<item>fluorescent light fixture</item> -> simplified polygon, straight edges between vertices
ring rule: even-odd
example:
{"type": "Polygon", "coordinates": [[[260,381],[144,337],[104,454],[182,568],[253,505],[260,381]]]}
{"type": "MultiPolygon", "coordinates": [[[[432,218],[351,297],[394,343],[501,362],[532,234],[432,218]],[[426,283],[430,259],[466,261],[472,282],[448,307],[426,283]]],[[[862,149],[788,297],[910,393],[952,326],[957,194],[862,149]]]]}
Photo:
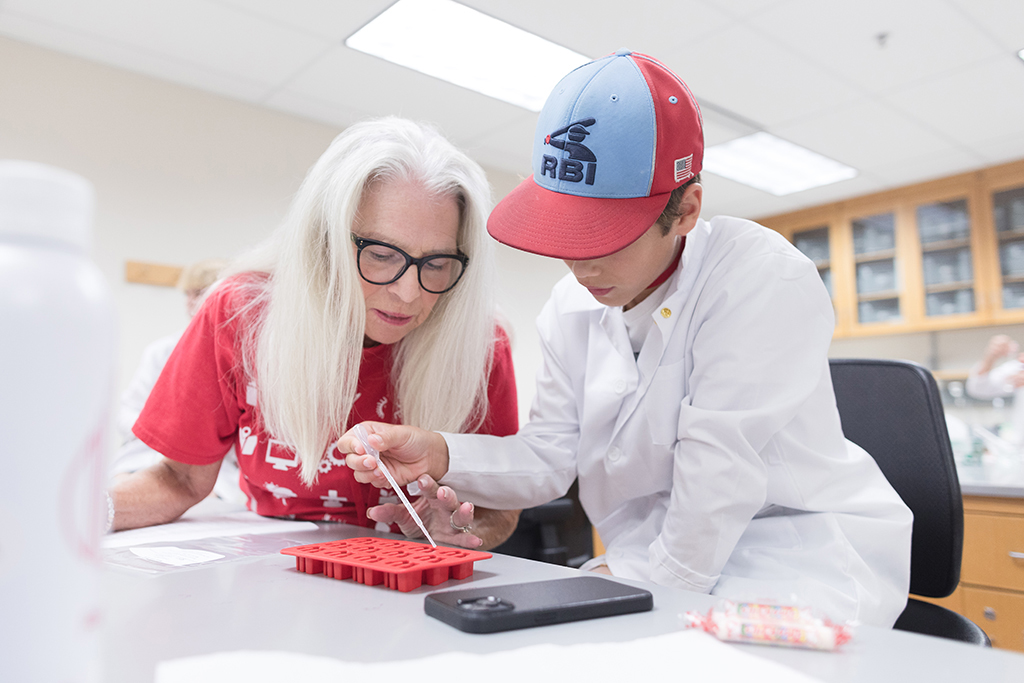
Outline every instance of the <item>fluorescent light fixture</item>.
{"type": "Polygon", "coordinates": [[[549,93],[565,74],[591,59],[582,55],[451,0],[400,0],[344,41],[346,46],[533,111],[540,111],[549,93]]]}
{"type": "Polygon", "coordinates": [[[781,196],[855,177],[858,171],[850,167],[762,131],[705,149],[703,164],[704,170],[765,191],[777,196],[781,196]]]}
{"type": "Polygon", "coordinates": [[[1024,60],[1024,49],[1022,49],[1018,51],[1017,55],[1023,62],[1024,60]]]}

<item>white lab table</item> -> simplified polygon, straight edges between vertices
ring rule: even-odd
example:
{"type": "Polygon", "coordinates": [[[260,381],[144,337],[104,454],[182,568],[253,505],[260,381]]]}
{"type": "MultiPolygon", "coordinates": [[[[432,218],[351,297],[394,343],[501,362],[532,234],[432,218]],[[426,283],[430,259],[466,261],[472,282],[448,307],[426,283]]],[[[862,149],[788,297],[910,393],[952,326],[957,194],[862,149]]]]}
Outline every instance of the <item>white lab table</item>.
{"type": "MultiPolygon", "coordinates": [[[[472,577],[406,593],[377,586],[369,586],[296,572],[294,558],[276,553],[274,548],[368,535],[386,536],[363,528],[323,523],[318,529],[260,538],[261,554],[150,575],[125,567],[112,567],[105,573],[105,680],[109,683],[138,683],[152,680],[157,661],[233,650],[277,650],[324,656],[347,661],[370,662],[420,658],[443,652],[460,651],[485,654],[545,643],[565,644],[625,641],[677,631],[684,626],[686,610],[708,610],[716,600],[709,596],[643,583],[654,595],[654,611],[487,635],[466,634],[423,614],[423,598],[429,592],[461,586],[485,586],[574,576],[577,570],[501,555],[476,563],[472,577]]],[[[921,681],[971,681],[1018,683],[1024,680],[1024,655],[863,625],[842,652],[828,653],[756,646],[738,646],[745,652],[777,662],[824,681],[871,683],[921,681]]],[[[666,663],[685,673],[685,662],[672,662],[672,653],[666,653],[666,663]]]]}

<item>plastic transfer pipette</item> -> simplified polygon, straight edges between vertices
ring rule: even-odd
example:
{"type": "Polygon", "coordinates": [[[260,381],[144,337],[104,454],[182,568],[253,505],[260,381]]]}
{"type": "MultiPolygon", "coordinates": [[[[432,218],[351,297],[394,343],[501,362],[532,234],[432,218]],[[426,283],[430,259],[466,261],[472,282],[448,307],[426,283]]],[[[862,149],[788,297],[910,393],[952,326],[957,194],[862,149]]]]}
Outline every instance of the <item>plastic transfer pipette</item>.
{"type": "Polygon", "coordinates": [[[368,434],[362,424],[357,424],[354,431],[367,453],[373,456],[392,488],[397,494],[417,525],[431,545],[436,549],[437,545],[433,540],[419,516],[381,459],[379,452],[368,443],[368,434]]]}

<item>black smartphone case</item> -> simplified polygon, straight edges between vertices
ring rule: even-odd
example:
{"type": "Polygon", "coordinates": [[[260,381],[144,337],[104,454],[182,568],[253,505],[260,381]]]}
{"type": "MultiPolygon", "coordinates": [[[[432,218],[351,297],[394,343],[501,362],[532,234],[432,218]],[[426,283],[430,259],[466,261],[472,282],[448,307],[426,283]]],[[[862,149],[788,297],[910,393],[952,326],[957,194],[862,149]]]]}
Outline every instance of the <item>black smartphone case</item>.
{"type": "Polygon", "coordinates": [[[572,578],[432,593],[426,596],[424,605],[425,613],[465,632],[476,633],[490,633],[651,610],[653,606],[653,595],[648,591],[594,576],[581,576],[572,578]]]}

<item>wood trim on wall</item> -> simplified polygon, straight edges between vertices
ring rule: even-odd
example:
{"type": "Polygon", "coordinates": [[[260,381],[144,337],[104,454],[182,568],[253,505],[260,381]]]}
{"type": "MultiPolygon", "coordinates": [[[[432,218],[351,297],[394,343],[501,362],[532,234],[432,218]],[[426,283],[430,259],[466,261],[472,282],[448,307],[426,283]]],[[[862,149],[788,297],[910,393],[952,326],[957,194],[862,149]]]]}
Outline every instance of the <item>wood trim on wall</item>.
{"type": "Polygon", "coordinates": [[[131,283],[144,284],[156,286],[175,287],[177,283],[183,268],[179,266],[133,261],[125,261],[125,281],[131,283]]]}

